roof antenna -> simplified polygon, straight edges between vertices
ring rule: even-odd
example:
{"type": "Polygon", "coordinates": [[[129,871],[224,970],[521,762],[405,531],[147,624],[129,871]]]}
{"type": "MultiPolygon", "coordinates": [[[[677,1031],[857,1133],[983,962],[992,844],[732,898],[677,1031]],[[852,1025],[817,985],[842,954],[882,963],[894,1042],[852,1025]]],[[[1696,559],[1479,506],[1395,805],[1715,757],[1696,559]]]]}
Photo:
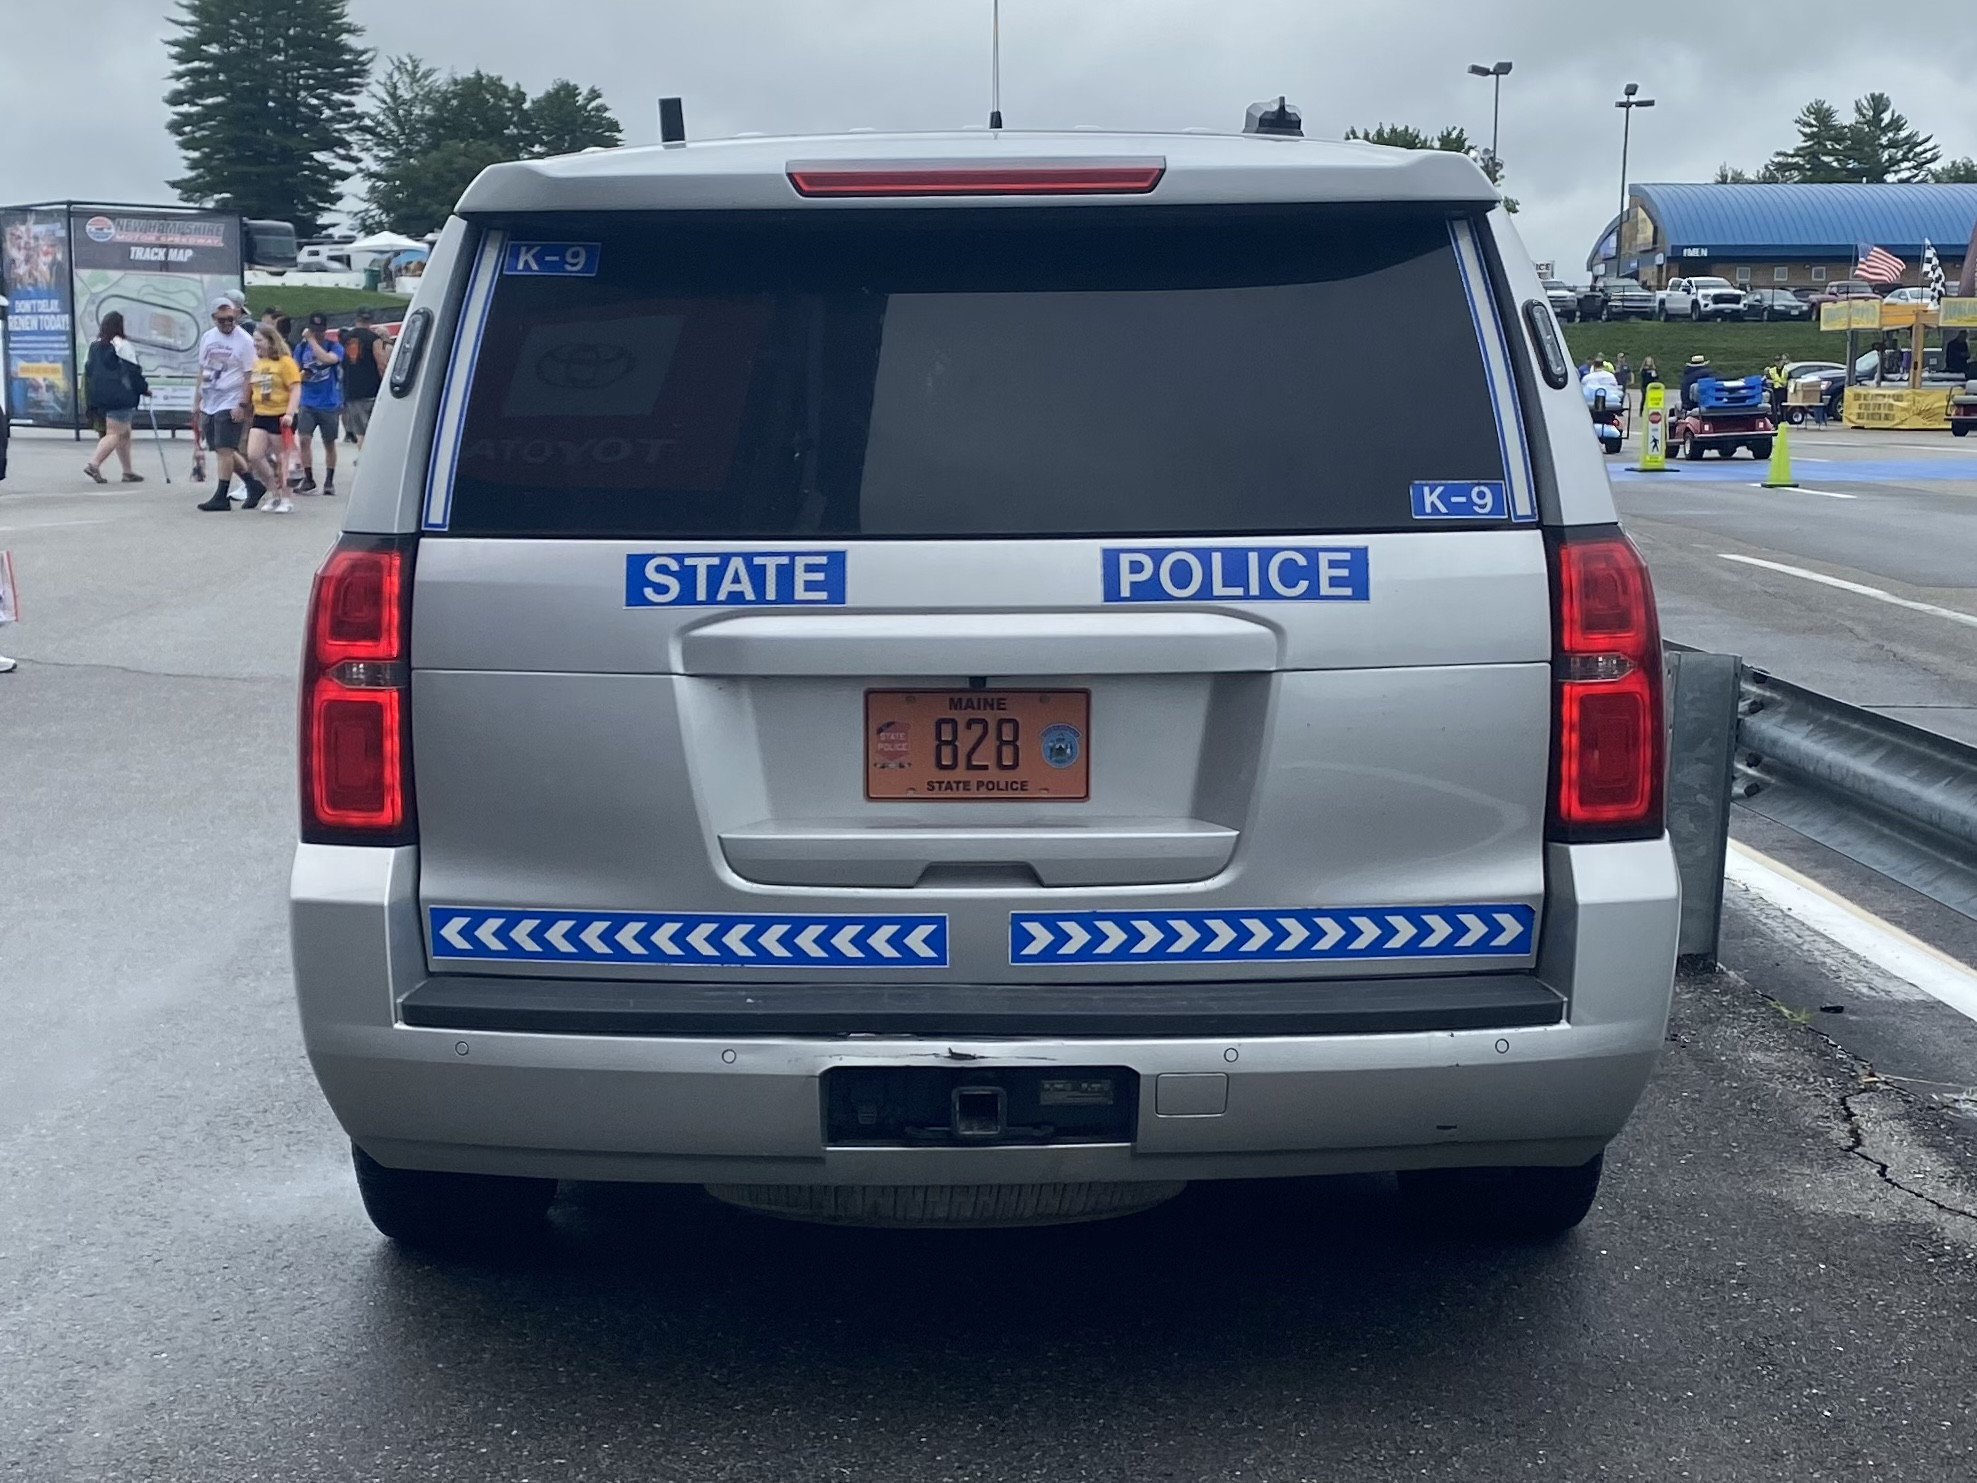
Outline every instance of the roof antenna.
{"type": "Polygon", "coordinates": [[[999,0],[992,0],[991,95],[991,107],[988,126],[991,131],[1003,130],[1003,116],[1000,107],[1000,53],[999,0]]]}
{"type": "Polygon", "coordinates": [[[1283,137],[1303,137],[1301,113],[1295,105],[1288,104],[1286,97],[1281,94],[1273,104],[1267,100],[1250,105],[1247,111],[1243,132],[1247,134],[1283,137]]]}
{"type": "Polygon", "coordinates": [[[659,101],[660,141],[663,145],[676,145],[684,143],[686,136],[683,112],[683,100],[678,97],[662,97],[659,101]]]}

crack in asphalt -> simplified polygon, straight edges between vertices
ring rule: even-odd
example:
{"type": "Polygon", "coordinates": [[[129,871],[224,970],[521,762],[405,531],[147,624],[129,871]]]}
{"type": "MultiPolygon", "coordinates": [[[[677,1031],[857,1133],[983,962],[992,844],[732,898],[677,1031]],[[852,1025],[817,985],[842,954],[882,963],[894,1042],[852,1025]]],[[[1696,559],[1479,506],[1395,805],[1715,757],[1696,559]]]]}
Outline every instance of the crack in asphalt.
{"type": "Polygon", "coordinates": [[[1977,1222],[1977,1212],[1948,1204],[1903,1183],[1893,1175],[1887,1163],[1875,1157],[1866,1147],[1866,1132],[1853,1105],[1854,1098],[1869,1091],[1887,1089],[1899,1097],[1907,1097],[1907,1093],[1874,1075],[1870,1067],[1862,1079],[1862,1085],[1854,1091],[1844,1094],[1838,1101],[1847,1121],[1850,1141],[1845,1151],[1874,1168],[1882,1182],[1930,1206],[1939,1212],[1977,1222]]]}

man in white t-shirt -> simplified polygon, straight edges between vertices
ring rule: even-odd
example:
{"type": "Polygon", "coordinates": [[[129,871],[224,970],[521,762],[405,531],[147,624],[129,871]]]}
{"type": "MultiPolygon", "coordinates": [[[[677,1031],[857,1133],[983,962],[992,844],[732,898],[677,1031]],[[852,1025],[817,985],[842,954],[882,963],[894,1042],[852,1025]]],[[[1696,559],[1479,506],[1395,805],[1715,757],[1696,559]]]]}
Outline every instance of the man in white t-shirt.
{"type": "Polygon", "coordinates": [[[255,360],[254,339],[239,325],[240,311],[230,297],[215,298],[210,306],[213,327],[203,334],[198,344],[200,433],[204,446],[215,454],[219,486],[211,497],[196,508],[217,512],[230,511],[229,482],[237,465],[248,491],[248,506],[257,505],[265,489],[247,468],[242,448],[246,437],[250,399],[249,383],[255,360]]]}

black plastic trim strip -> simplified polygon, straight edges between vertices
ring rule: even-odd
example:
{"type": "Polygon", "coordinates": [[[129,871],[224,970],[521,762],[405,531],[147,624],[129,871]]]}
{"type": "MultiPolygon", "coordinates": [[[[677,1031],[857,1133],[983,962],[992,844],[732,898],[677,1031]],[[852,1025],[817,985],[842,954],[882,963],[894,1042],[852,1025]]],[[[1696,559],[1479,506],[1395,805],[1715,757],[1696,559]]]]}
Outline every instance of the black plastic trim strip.
{"type": "Polygon", "coordinates": [[[1567,1001],[1555,990],[1527,974],[1483,974],[1458,977],[1208,983],[1033,985],[814,983],[717,984],[449,976],[429,978],[404,997],[398,1009],[402,1024],[424,1028],[551,1034],[807,1036],[871,1035],[1101,1038],[1361,1035],[1534,1027],[1563,1023],[1567,1001]]]}

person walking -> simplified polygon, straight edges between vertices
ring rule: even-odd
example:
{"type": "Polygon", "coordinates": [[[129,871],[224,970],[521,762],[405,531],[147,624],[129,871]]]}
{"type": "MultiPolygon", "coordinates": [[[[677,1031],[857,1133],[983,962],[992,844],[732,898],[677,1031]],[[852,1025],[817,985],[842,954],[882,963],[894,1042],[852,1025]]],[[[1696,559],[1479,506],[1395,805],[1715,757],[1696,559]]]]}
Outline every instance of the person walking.
{"type": "Polygon", "coordinates": [[[373,329],[373,315],[370,309],[359,309],[355,317],[355,328],[344,338],[345,360],[343,373],[344,421],[347,437],[361,449],[387,364],[383,338],[373,329]]]}
{"type": "Polygon", "coordinates": [[[213,454],[218,480],[214,494],[196,508],[217,513],[231,511],[230,480],[238,465],[251,498],[259,502],[259,481],[246,469],[241,450],[250,404],[249,382],[256,355],[252,338],[239,325],[239,309],[229,297],[214,298],[209,308],[213,326],[202,335],[197,348],[199,371],[198,406],[202,447],[213,454]]]}
{"type": "Polygon", "coordinates": [[[302,374],[300,410],[295,426],[300,455],[302,476],[296,492],[307,494],[316,490],[312,460],[312,441],[319,432],[323,440],[325,472],[322,495],[333,496],[340,418],[343,402],[343,350],[327,338],[327,316],[319,311],[308,316],[302,342],[296,347],[294,359],[302,374]]]}
{"type": "Polygon", "coordinates": [[[1650,355],[1644,357],[1639,373],[1642,414],[1645,416],[1647,392],[1650,386],[1664,384],[1654,356],[1650,355]]]}
{"type": "Polygon", "coordinates": [[[101,466],[114,452],[122,467],[122,483],[143,483],[143,476],[133,470],[130,444],[135,411],[150,389],[137,362],[136,351],[125,336],[124,316],[115,310],[101,317],[97,339],[91,344],[85,364],[84,388],[90,409],[104,420],[104,433],[82,471],[98,485],[108,483],[101,466]]]}
{"type": "Polygon", "coordinates": [[[260,506],[263,492],[273,493],[264,508],[280,514],[294,509],[285,489],[285,471],[278,466],[284,435],[296,426],[304,378],[289,348],[274,329],[262,324],[253,334],[256,358],[250,375],[251,417],[247,448],[247,464],[263,483],[263,490],[251,493],[245,508],[260,506]]]}

